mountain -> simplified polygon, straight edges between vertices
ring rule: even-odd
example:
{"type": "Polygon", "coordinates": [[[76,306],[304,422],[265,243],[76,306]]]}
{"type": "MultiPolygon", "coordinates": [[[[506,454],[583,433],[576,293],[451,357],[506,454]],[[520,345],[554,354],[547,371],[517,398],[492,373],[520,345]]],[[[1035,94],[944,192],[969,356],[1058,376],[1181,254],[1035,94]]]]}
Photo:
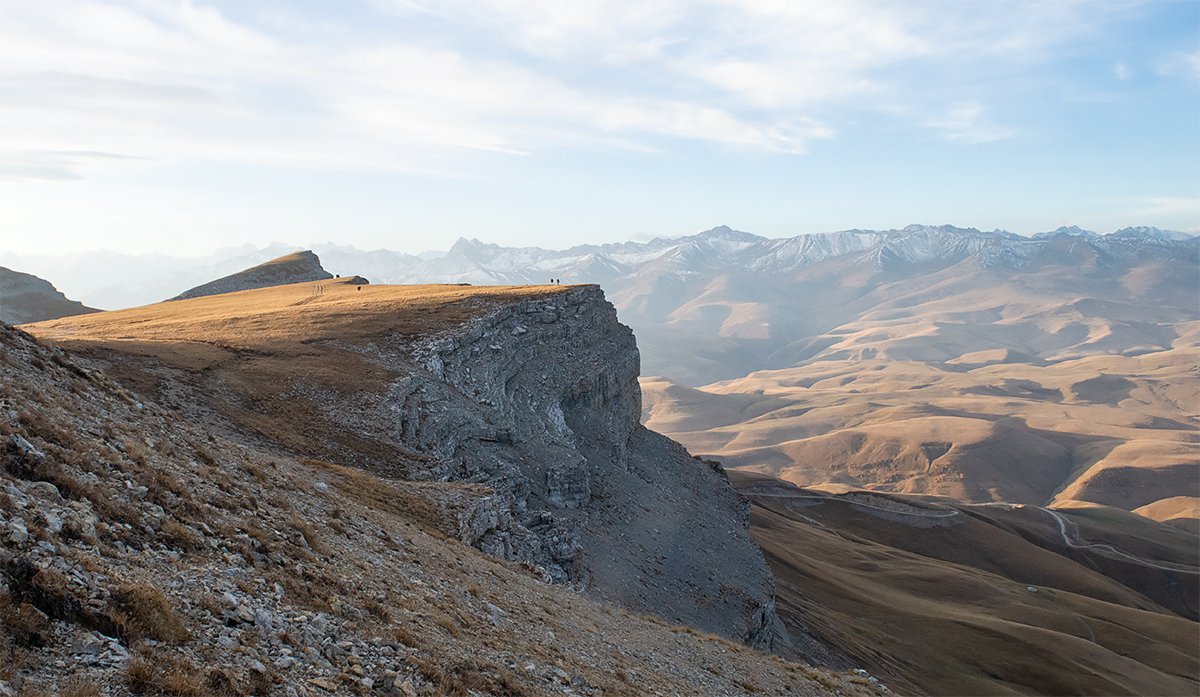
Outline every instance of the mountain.
{"type": "Polygon", "coordinates": [[[762,647],[775,641],[769,571],[745,530],[744,510],[723,476],[689,457],[679,446],[639,426],[638,353],[632,335],[596,286],[489,287],[445,286],[356,286],[353,279],[341,278],[202,297],[98,314],[76,324],[67,319],[26,326],[37,336],[85,354],[137,384],[160,385],[166,392],[146,395],[200,423],[225,422],[249,439],[264,439],[279,449],[409,480],[467,482],[489,488],[459,532],[460,539],[505,559],[534,567],[549,580],[579,585],[632,608],[762,647]],[[630,505],[638,500],[636,524],[630,505]]]}
{"type": "Polygon", "coordinates": [[[77,301],[70,300],[49,282],[36,276],[16,271],[0,266],[0,322],[15,324],[51,319],[74,315],[97,312],[96,309],[88,307],[77,301]]]}
{"type": "Polygon", "coordinates": [[[702,387],[706,403],[755,400],[759,392],[778,396],[785,409],[773,414],[766,399],[743,417],[700,418],[711,409],[693,400],[699,427],[676,427],[657,383],[648,383],[645,417],[701,454],[721,457],[807,485],[823,480],[988,500],[1010,496],[1033,505],[1083,499],[1167,516],[1185,526],[1190,505],[1158,507],[1197,459],[1194,379],[1187,368],[1200,333],[1200,238],[1141,226],[1103,235],[1071,226],[1029,237],[962,227],[912,225],[894,230],[855,230],[771,240],[723,226],[686,237],[549,250],[505,247],[462,238],[446,254],[417,256],[317,246],[338,274],[370,267],[377,281],[538,284],[553,278],[599,281],[638,341],[643,373],[682,387],[702,387]],[[802,409],[813,399],[810,427],[781,414],[802,409]],[[1022,454],[1023,469],[1004,466],[1013,452],[1022,454]],[[1143,406],[1154,413],[1144,424],[1135,415],[1143,406]],[[905,384],[929,386],[930,393],[903,390],[905,384]],[[737,443],[721,434],[745,429],[737,443]],[[890,424],[901,422],[915,430],[898,433],[890,424]]]}
{"type": "Polygon", "coordinates": [[[311,251],[305,250],[284,255],[252,267],[187,290],[171,299],[178,300],[305,282],[330,279],[334,276],[323,269],[317,256],[311,251]]]}
{"type": "Polygon", "coordinates": [[[6,692],[192,694],[468,694],[884,694],[874,677],[816,669],[753,650],[778,635],[766,562],[746,531],[747,510],[721,472],[638,425],[637,348],[596,287],[359,286],[339,278],[209,296],[26,326],[40,339],[1,325],[0,398],[15,408],[0,412],[0,656],[0,689],[6,692]]]}

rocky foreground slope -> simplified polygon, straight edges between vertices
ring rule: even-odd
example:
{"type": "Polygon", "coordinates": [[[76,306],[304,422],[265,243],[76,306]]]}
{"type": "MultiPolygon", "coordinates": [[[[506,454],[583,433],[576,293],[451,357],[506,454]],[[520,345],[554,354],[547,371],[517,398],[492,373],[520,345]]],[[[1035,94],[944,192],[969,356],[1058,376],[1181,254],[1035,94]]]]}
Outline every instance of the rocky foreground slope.
{"type": "Polygon", "coordinates": [[[49,282],[36,276],[16,271],[0,266],[0,322],[14,324],[39,321],[73,315],[96,312],[98,310],[69,299],[49,282]]]}
{"type": "Polygon", "coordinates": [[[318,257],[311,251],[306,250],[288,254],[187,290],[171,299],[179,300],[303,282],[331,279],[333,275],[322,268],[318,257]]]}
{"type": "Polygon", "coordinates": [[[84,324],[49,323],[30,328],[87,352],[86,368],[7,329],[5,355],[6,516],[9,611],[30,617],[32,632],[12,637],[13,681],[62,681],[68,668],[86,664],[88,678],[110,685],[195,679],[268,691],[290,684],[316,692],[388,688],[405,695],[431,685],[458,694],[684,694],[795,693],[875,689],[865,677],[832,677],[740,647],[770,642],[773,617],[769,571],[745,529],[747,510],[722,474],[637,424],[637,353],[631,338],[596,288],[531,289],[395,288],[330,283],[297,285],[106,314],[84,324]]]}

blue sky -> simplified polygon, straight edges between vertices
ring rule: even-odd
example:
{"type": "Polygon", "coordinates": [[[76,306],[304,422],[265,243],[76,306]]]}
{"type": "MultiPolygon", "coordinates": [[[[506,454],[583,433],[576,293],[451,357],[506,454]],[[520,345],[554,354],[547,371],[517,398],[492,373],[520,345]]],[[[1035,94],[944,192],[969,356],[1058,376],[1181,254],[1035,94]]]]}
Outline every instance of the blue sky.
{"type": "Polygon", "coordinates": [[[104,249],[191,254],[239,243],[328,241],[409,251],[446,248],[460,235],[511,245],[561,246],[689,233],[720,224],[771,236],[914,223],[950,223],[1031,233],[1073,223],[1102,232],[1137,223],[1200,232],[1200,2],[703,0],[699,2],[619,0],[387,0],[275,2],[0,0],[0,250],[27,253],[104,249]]]}

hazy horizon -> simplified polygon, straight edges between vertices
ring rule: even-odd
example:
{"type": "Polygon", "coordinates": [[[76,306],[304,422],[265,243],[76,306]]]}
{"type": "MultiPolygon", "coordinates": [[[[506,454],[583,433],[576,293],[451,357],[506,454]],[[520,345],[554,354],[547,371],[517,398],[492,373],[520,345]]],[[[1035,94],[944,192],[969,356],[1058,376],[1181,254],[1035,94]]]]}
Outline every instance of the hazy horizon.
{"type": "MultiPolygon", "coordinates": [[[[985,229],[975,226],[950,223],[910,223],[881,228],[847,227],[834,230],[816,230],[777,235],[766,235],[734,225],[719,224],[701,229],[675,234],[641,234],[595,241],[589,240],[573,241],[569,244],[529,245],[506,244],[497,240],[464,233],[440,248],[411,245],[406,247],[382,246],[361,247],[349,242],[330,239],[299,242],[277,239],[256,243],[227,244],[178,252],[153,250],[131,252],[105,247],[82,248],[77,250],[26,253],[0,248],[0,266],[8,259],[49,258],[99,254],[108,254],[133,257],[147,257],[160,256],[178,259],[203,259],[215,256],[279,249],[300,250],[335,247],[364,252],[387,251],[417,256],[446,254],[460,239],[473,240],[485,244],[511,248],[526,247],[554,251],[566,251],[575,247],[628,243],[644,243],[657,239],[671,240],[703,233],[722,227],[768,239],[782,239],[806,235],[830,235],[854,230],[877,231],[901,230],[912,225],[930,227],[947,226],[962,229],[975,229],[982,233],[1011,233],[1030,238],[1035,235],[1053,232],[1058,229],[1076,227],[1102,235],[1110,234],[1123,229],[1152,226],[1133,224],[1112,229],[1090,229],[1068,223],[1053,229],[1024,231],[999,228],[985,229]]],[[[1165,231],[1200,236],[1200,231],[1159,228],[1165,231]]]]}

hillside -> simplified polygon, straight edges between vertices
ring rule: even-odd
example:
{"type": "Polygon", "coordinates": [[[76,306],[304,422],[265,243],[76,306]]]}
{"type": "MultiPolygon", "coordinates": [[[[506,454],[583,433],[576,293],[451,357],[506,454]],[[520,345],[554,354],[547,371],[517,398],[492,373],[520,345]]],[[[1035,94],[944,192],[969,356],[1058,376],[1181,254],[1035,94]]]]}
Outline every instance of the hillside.
{"type": "Polygon", "coordinates": [[[348,278],[178,301],[26,326],[31,333],[89,358],[132,389],[234,438],[280,454],[325,460],[407,480],[458,481],[485,485],[495,492],[472,505],[458,538],[497,556],[533,566],[548,579],[581,587],[630,608],[767,648],[775,641],[770,573],[746,530],[745,509],[723,476],[695,460],[674,443],[639,426],[638,352],[632,336],[596,287],[358,286],[348,278]]]}
{"type": "Polygon", "coordinates": [[[187,290],[171,299],[180,300],[296,283],[332,279],[333,275],[323,269],[317,256],[311,251],[307,250],[288,254],[187,290]]]}
{"type": "Polygon", "coordinates": [[[330,694],[621,694],[640,692],[691,694],[866,694],[869,680],[806,668],[697,631],[620,609],[540,578],[532,567],[485,555],[457,540],[464,515],[493,492],[481,484],[400,481],[312,457],[297,457],[227,437],[171,408],[131,393],[93,365],[0,324],[0,437],[5,441],[0,456],[0,692],[24,694],[165,694],[169,695],[330,694]]]}
{"type": "Polygon", "coordinates": [[[780,616],[790,632],[814,637],[820,644],[863,665],[897,691],[935,695],[1018,694],[1096,695],[1100,694],[1193,695],[1200,684],[1200,657],[1196,652],[1197,624],[1175,613],[1196,617],[1200,572],[1194,536],[1109,508],[1062,512],[1012,505],[968,505],[944,498],[878,494],[844,489],[837,493],[800,489],[767,477],[734,472],[734,482],[753,502],[751,530],[766,552],[777,579],[780,616]]]}
{"type": "Polygon", "coordinates": [[[19,272],[0,266],[0,322],[14,324],[38,321],[94,312],[98,311],[79,302],[69,299],[49,282],[34,275],[19,272]]]}

